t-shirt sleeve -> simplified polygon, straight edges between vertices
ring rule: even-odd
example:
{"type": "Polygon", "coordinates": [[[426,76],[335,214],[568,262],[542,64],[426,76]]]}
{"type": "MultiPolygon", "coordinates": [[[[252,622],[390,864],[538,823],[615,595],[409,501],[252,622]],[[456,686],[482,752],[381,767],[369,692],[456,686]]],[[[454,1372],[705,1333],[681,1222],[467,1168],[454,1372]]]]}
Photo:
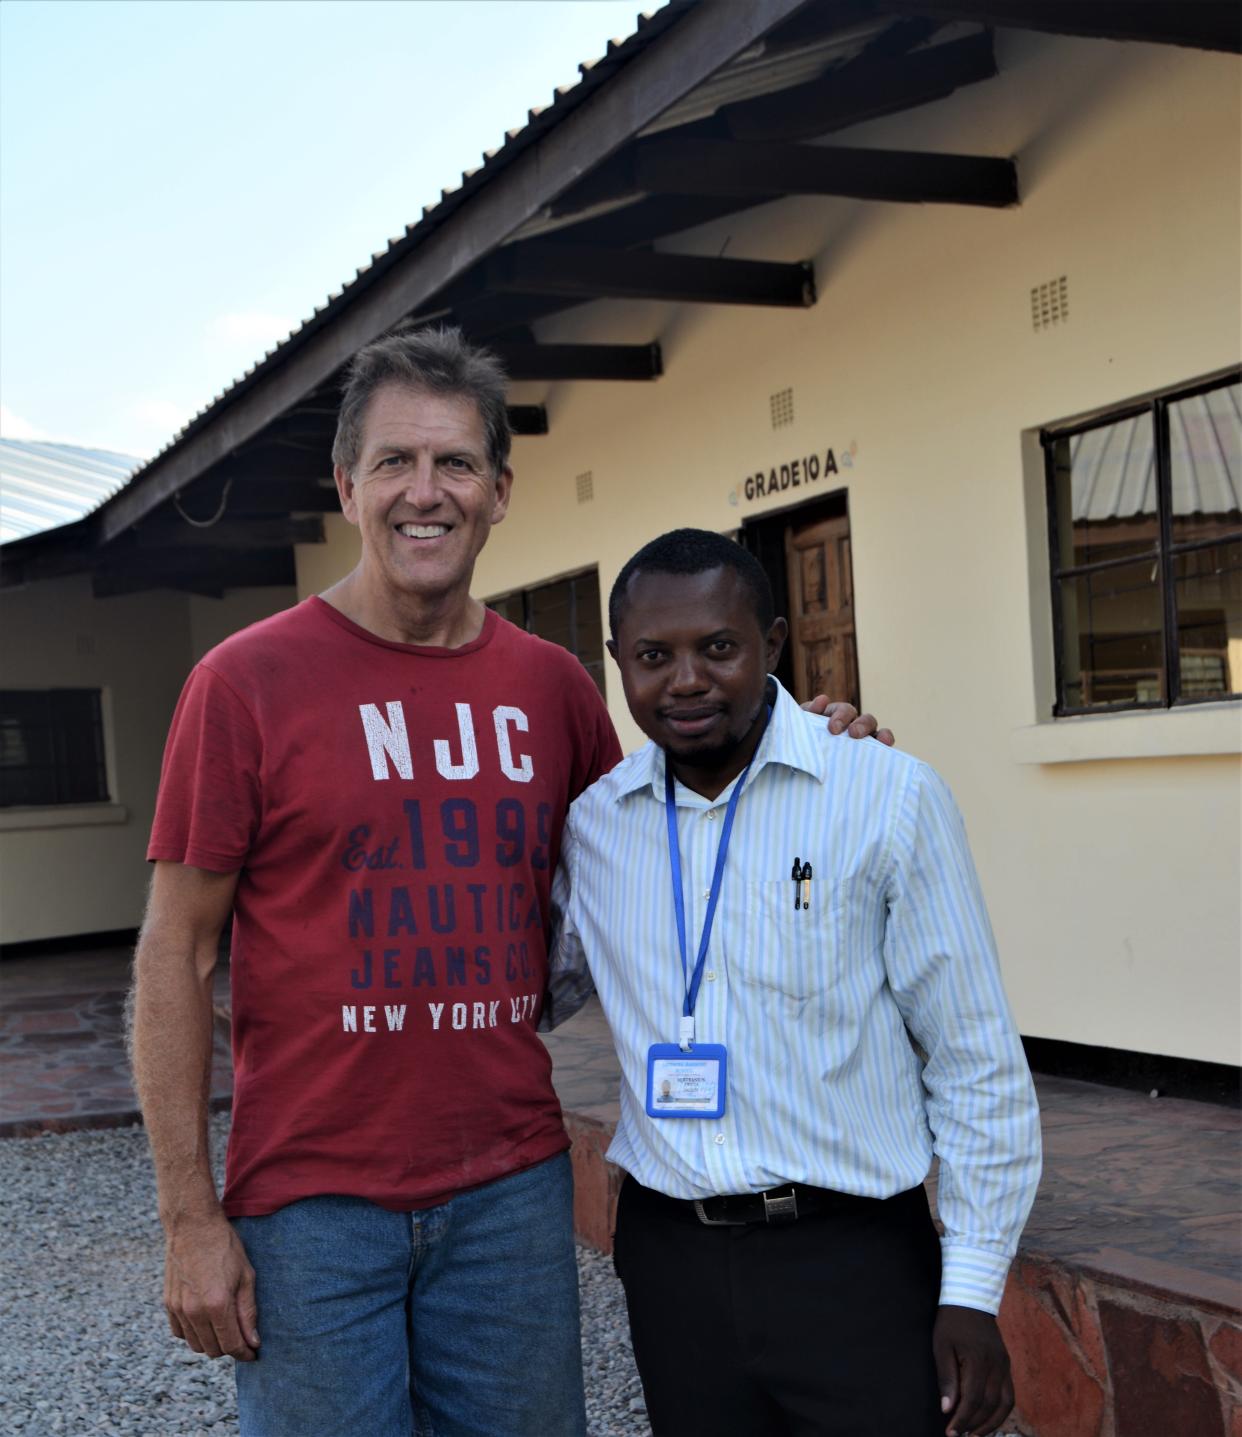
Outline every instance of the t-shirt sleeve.
{"type": "Polygon", "coordinates": [[[211,668],[201,663],[190,673],[175,711],[165,749],[153,826],[147,853],[148,861],[171,861],[223,874],[243,868],[258,828],[261,802],[261,743],[253,717],[235,691],[211,668]]]}
{"type": "Polygon", "coordinates": [[[616,765],[622,757],[622,750],[606,706],[594,682],[582,666],[575,661],[576,679],[569,689],[569,701],[573,706],[574,732],[579,736],[576,748],[571,799],[577,796],[616,765]]]}

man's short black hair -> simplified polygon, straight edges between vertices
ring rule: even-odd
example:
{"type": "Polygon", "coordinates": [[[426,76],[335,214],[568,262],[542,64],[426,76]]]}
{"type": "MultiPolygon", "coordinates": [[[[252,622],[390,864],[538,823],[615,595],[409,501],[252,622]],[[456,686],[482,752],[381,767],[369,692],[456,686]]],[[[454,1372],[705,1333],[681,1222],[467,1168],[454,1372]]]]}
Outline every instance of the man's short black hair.
{"type": "Polygon", "coordinates": [[[761,630],[766,634],[776,617],[774,597],[768,577],[755,557],[733,540],[719,534],[699,529],[683,528],[667,532],[646,544],[626,562],[614,582],[609,599],[609,630],[615,640],[626,604],[629,582],[637,573],[696,574],[723,567],[731,569],[740,577],[750,596],[761,630]]]}

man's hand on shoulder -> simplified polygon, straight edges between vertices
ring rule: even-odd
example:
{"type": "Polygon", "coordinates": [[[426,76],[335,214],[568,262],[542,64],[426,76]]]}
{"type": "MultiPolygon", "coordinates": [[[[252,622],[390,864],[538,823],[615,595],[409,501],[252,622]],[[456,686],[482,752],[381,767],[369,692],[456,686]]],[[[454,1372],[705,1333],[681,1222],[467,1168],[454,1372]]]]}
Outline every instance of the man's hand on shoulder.
{"type": "Polygon", "coordinates": [[[933,1331],[933,1349],[941,1393],[941,1408],[947,1419],[946,1437],[984,1437],[998,1430],[1013,1408],[1014,1394],[1009,1357],[996,1320],[990,1313],[957,1306],[940,1306],[933,1331]]]}
{"type": "Polygon", "coordinates": [[[164,1302],[173,1335],[186,1341],[191,1349],[214,1359],[226,1354],[240,1361],[254,1361],[259,1343],[254,1273],[241,1243],[222,1211],[212,1216],[180,1220],[166,1236],[165,1285],[164,1302]]]}
{"type": "Polygon", "coordinates": [[[878,741],[892,747],[896,743],[891,729],[879,728],[877,719],[869,713],[860,714],[856,707],[845,701],[831,701],[821,693],[801,706],[805,711],[829,718],[829,732],[838,735],[846,731],[853,738],[875,737],[878,741]]]}

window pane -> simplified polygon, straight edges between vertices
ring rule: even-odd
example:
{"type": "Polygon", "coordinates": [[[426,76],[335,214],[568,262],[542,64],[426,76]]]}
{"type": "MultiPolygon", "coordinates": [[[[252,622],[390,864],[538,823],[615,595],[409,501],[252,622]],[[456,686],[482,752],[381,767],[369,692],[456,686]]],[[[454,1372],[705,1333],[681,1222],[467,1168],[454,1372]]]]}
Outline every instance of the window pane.
{"type": "Polygon", "coordinates": [[[575,648],[572,623],[571,588],[570,581],[560,581],[529,591],[528,597],[530,609],[530,629],[534,633],[573,652],[575,648]]]}
{"type": "Polygon", "coordinates": [[[1242,385],[1234,384],[1170,404],[1168,409],[1174,543],[1230,532],[1242,533],[1242,385]]]}
{"type": "Polygon", "coordinates": [[[99,690],[0,691],[0,806],[53,804],[102,801],[108,799],[99,690]]]}
{"type": "Polygon", "coordinates": [[[519,628],[525,628],[524,602],[522,592],[517,592],[492,600],[488,606],[494,610],[504,619],[512,623],[519,628]]]}
{"type": "Polygon", "coordinates": [[[1061,706],[1075,709],[1124,703],[1145,704],[1165,701],[1162,636],[1163,626],[1157,561],[1153,559],[1058,581],[1062,640],[1061,706]]]}
{"type": "Polygon", "coordinates": [[[37,805],[49,805],[57,803],[55,773],[50,767],[33,767],[29,768],[0,768],[0,806],[37,805]]]}
{"type": "Polygon", "coordinates": [[[604,665],[601,659],[600,661],[584,662],[584,667],[598,689],[602,697],[606,697],[604,670],[604,665]]]}
{"type": "Polygon", "coordinates": [[[1173,564],[1177,610],[1181,697],[1189,699],[1242,693],[1242,541],[1233,541],[1175,556],[1173,564]]]}
{"type": "Polygon", "coordinates": [[[593,570],[574,579],[577,635],[580,655],[587,655],[602,652],[602,617],[598,576],[597,571],[593,570]]]}
{"type": "Polygon", "coordinates": [[[489,606],[517,625],[566,649],[581,661],[600,691],[604,694],[603,657],[604,652],[598,572],[591,570],[568,579],[560,580],[492,600],[489,606]]]}
{"type": "Polygon", "coordinates": [[[1058,539],[1057,566],[1062,569],[1154,551],[1158,540],[1156,465],[1153,421],[1149,411],[1128,419],[1052,442],[1053,498],[1058,539]]]}
{"type": "Polygon", "coordinates": [[[53,755],[53,732],[46,714],[46,709],[34,719],[24,718],[6,705],[4,711],[0,713],[0,768],[10,768],[42,763],[51,764],[53,755]]]}

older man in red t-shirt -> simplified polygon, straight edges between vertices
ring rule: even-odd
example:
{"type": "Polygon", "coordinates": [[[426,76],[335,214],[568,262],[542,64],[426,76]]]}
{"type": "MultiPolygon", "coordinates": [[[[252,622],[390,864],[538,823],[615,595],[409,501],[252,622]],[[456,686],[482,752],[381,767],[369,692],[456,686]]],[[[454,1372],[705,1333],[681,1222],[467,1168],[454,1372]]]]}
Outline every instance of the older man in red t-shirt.
{"type": "Polygon", "coordinates": [[[543,1003],[550,885],[568,804],[621,755],[599,693],[573,656],[502,621],[468,593],[476,557],[508,507],[512,483],[503,373],[454,331],[389,335],[357,355],[342,405],[333,457],[343,512],[363,536],[359,566],[333,588],[226,640],[194,668],[170,730],[149,854],[156,867],[136,964],[134,1068],[154,1154],[166,1244],[165,1303],[173,1333],[201,1353],[235,1356],[243,1437],[404,1437],[431,1429],[440,1437],[576,1437],[585,1430],[567,1140],[537,1024],[543,1003]],[[211,979],[222,929],[231,913],[235,1096],[225,1189],[218,1198],[208,1162],[205,1099],[211,1052],[211,979]]]}

